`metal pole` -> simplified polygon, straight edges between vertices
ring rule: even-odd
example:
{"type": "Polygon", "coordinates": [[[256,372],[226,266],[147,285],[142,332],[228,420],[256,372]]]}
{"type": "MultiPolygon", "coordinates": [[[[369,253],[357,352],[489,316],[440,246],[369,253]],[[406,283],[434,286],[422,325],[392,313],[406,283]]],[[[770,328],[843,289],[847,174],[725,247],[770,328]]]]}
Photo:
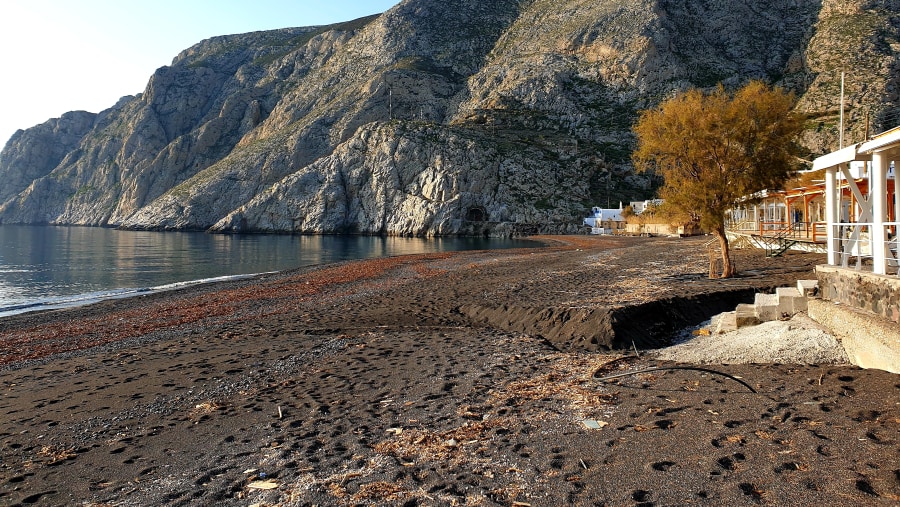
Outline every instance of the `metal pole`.
{"type": "Polygon", "coordinates": [[[867,109],[865,115],[865,128],[864,141],[868,141],[869,139],[869,109],[867,109]]]}
{"type": "Polygon", "coordinates": [[[840,106],[840,122],[839,145],[839,149],[843,149],[844,135],[844,89],[845,73],[842,71],[841,76],[840,106]]]}
{"type": "Polygon", "coordinates": [[[606,194],[607,192],[607,209],[611,208],[610,207],[610,201],[609,188],[611,176],[611,172],[608,172],[607,183],[606,194]]]}

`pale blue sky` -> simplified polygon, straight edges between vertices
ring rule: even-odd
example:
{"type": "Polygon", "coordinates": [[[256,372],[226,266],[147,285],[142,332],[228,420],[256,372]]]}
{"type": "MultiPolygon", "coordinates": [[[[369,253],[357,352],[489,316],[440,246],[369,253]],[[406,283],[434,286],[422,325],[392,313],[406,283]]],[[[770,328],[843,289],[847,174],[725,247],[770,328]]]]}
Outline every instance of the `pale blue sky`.
{"type": "Polygon", "coordinates": [[[169,64],[181,50],[212,36],[288,27],[319,25],[345,21],[388,10],[401,0],[165,0],[147,1],[125,0],[0,0],[0,147],[19,128],[25,129],[72,110],[98,112],[111,106],[122,96],[141,93],[154,69],[169,64]]]}

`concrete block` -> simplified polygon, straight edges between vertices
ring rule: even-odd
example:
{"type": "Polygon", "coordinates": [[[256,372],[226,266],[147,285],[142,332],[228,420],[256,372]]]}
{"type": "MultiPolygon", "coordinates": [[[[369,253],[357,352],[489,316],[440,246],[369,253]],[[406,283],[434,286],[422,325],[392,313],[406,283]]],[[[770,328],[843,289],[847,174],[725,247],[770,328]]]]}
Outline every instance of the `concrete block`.
{"type": "Polygon", "coordinates": [[[780,319],[781,315],[778,302],[778,298],[776,294],[766,294],[756,293],[755,298],[754,305],[756,309],[756,313],[759,320],[763,322],[775,321],[780,319]]]}
{"type": "Polygon", "coordinates": [[[900,374],[900,327],[895,323],[871,313],[826,300],[812,299],[809,303],[809,316],[832,331],[840,340],[853,364],[862,368],[874,368],[900,374]]]}
{"type": "Polygon", "coordinates": [[[735,324],[737,328],[759,325],[760,321],[757,315],[755,305],[751,304],[739,304],[735,311],[735,324]]]}
{"type": "Polygon", "coordinates": [[[726,312],[719,315],[716,321],[715,334],[721,334],[737,330],[736,312],[726,312]]]}
{"type": "Polygon", "coordinates": [[[797,280],[797,288],[801,294],[806,297],[810,297],[818,294],[818,280],[797,280]]]}
{"type": "Polygon", "coordinates": [[[807,309],[807,298],[801,294],[799,289],[791,287],[782,287],[776,289],[776,294],[778,298],[779,311],[783,314],[793,315],[800,312],[805,312],[807,309]]]}

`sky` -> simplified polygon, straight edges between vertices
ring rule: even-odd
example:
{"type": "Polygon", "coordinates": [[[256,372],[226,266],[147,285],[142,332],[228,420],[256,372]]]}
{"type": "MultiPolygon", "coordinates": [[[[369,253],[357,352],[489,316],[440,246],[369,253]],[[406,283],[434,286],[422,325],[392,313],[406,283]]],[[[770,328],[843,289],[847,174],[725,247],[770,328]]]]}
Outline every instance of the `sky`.
{"type": "Polygon", "coordinates": [[[0,146],[4,145],[17,129],[26,129],[71,111],[84,110],[96,113],[113,106],[121,96],[141,94],[155,69],[170,64],[178,53],[204,39],[215,36],[289,27],[320,25],[346,21],[388,10],[401,0],[168,0],[143,1],[131,0],[0,0],[0,146]]]}

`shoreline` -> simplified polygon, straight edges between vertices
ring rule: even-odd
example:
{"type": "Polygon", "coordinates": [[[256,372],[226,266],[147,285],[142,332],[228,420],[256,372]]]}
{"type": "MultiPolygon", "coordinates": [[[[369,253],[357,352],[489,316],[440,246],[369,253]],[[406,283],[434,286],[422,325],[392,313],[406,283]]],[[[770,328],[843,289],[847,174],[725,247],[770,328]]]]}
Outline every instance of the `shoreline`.
{"type": "Polygon", "coordinates": [[[500,248],[514,246],[524,247],[537,244],[524,240],[447,237],[431,239],[352,235],[230,235],[214,240],[215,235],[183,232],[125,231],[107,228],[56,226],[11,226],[10,231],[0,227],[0,237],[8,248],[0,250],[0,275],[9,277],[0,291],[0,318],[19,313],[79,306],[101,300],[125,297],[138,293],[167,289],[169,285],[192,284],[216,278],[257,275],[341,261],[426,252],[500,248]],[[27,250],[14,247],[18,244],[43,245],[52,253],[34,260],[22,254],[27,250]]]}
{"type": "Polygon", "coordinates": [[[679,371],[646,374],[599,384],[596,371],[620,372],[661,364],[648,357],[634,358],[581,340],[553,339],[550,333],[578,335],[568,322],[607,323],[614,336],[665,330],[667,324],[708,314],[719,295],[786,284],[809,275],[816,256],[803,253],[772,261],[755,252],[737,252],[740,279],[707,280],[701,239],[549,237],[550,246],[536,250],[458,252],[346,262],[99,303],[70,310],[24,314],[0,320],[0,415],[0,504],[235,505],[544,505],[599,502],[611,505],[699,503],[703,504],[886,505],[900,498],[900,484],[890,463],[896,463],[895,437],[900,426],[900,385],[893,374],[847,366],[723,365],[716,367],[742,378],[761,393],[752,397],[725,380],[679,371]],[[642,321],[629,327],[613,321],[624,316],[642,321]]]}
{"type": "Polygon", "coordinates": [[[277,272],[265,272],[240,275],[229,275],[170,283],[151,287],[116,288],[87,293],[58,296],[49,299],[28,301],[14,304],[0,308],[0,319],[17,315],[36,312],[73,309],[106,301],[123,299],[158,293],[201,285],[248,279],[276,273],[277,272]]]}

